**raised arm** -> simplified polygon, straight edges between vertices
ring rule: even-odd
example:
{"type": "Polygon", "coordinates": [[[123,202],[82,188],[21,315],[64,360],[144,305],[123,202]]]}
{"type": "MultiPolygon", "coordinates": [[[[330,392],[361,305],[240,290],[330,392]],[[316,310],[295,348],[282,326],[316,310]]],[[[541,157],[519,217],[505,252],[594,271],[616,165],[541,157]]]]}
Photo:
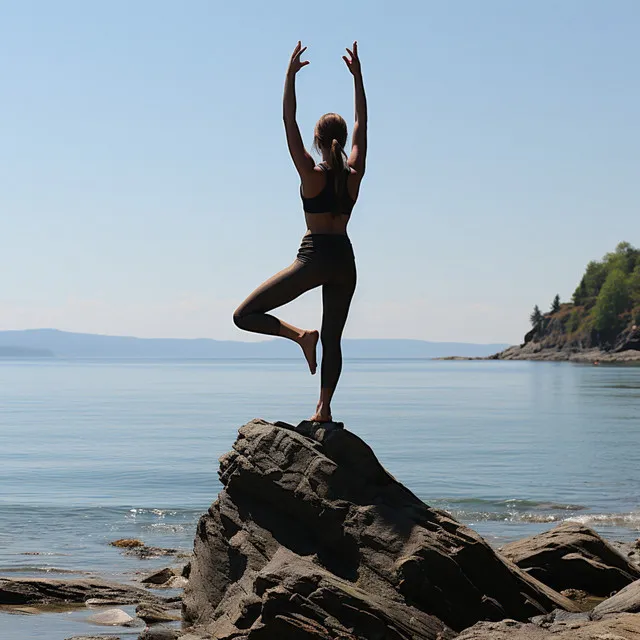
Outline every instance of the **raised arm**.
{"type": "Polygon", "coordinates": [[[298,172],[302,178],[314,169],[316,163],[305,148],[296,119],[296,111],[297,105],[295,91],[295,76],[301,68],[309,64],[309,61],[301,61],[300,59],[305,50],[299,41],[291,57],[286,76],[283,100],[283,118],[289,151],[298,172]]]}
{"type": "Polygon", "coordinates": [[[353,50],[346,49],[350,57],[342,56],[345,62],[354,79],[355,101],[355,121],[352,136],[352,148],[348,160],[348,164],[352,168],[362,177],[365,171],[367,146],[367,106],[360,61],[358,55],[357,42],[353,42],[353,50]]]}

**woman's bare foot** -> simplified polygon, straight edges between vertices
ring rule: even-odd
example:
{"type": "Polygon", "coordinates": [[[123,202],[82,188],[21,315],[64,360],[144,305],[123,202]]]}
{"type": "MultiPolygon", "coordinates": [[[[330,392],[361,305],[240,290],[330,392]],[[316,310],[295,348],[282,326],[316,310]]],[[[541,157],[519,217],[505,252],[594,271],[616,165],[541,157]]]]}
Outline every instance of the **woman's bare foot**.
{"type": "Polygon", "coordinates": [[[316,412],[310,419],[310,421],[315,422],[332,422],[331,410],[329,406],[326,406],[319,402],[317,406],[316,412]]]}
{"type": "Polygon", "coordinates": [[[317,367],[316,350],[319,337],[319,333],[316,329],[311,331],[304,331],[298,340],[312,375],[316,373],[317,367]]]}

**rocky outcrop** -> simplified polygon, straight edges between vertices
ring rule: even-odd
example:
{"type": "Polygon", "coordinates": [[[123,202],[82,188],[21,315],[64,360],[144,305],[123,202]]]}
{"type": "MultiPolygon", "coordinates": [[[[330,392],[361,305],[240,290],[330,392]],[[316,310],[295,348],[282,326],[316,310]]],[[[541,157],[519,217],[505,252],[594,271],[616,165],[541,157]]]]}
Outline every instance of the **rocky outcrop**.
{"type": "Polygon", "coordinates": [[[620,333],[617,338],[613,351],[617,353],[632,350],[640,352],[640,327],[634,325],[629,327],[620,333]]]}
{"type": "Polygon", "coordinates": [[[481,620],[525,619],[558,607],[577,610],[571,601],[542,584],[493,551],[479,535],[453,519],[448,513],[429,507],[385,471],[369,447],[356,435],[334,424],[323,426],[303,421],[298,427],[255,420],[241,428],[232,451],[220,459],[220,478],[225,488],[197,526],[190,579],[184,595],[184,618],[218,639],[285,639],[374,638],[399,640],[444,639],[454,636],[450,629],[461,630],[481,620]]]}
{"type": "Polygon", "coordinates": [[[597,596],[607,596],[629,584],[640,577],[640,570],[603,539],[594,531],[578,523],[566,522],[544,533],[508,544],[501,549],[502,553],[531,575],[547,585],[557,590],[578,589],[597,596]]]}
{"type": "Polygon", "coordinates": [[[180,589],[186,586],[190,568],[188,563],[181,567],[168,567],[154,573],[142,579],[141,582],[151,588],[161,589],[180,589]]]}
{"type": "Polygon", "coordinates": [[[92,579],[75,580],[28,578],[22,578],[10,579],[0,578],[0,605],[21,605],[44,604],[73,603],[86,603],[90,601],[95,604],[106,602],[110,604],[134,604],[142,602],[162,602],[162,599],[143,589],[121,584],[92,579]]]}
{"type": "Polygon", "coordinates": [[[623,613],[640,613],[640,579],[624,588],[614,595],[596,606],[591,613],[593,619],[599,619],[612,614],[623,613]]]}
{"type": "Polygon", "coordinates": [[[458,636],[457,640],[637,640],[640,636],[640,616],[629,614],[624,614],[596,622],[585,617],[556,623],[550,628],[542,628],[534,624],[525,624],[511,620],[506,620],[499,622],[481,622],[466,630],[458,636]]]}
{"type": "Polygon", "coordinates": [[[512,346],[486,359],[491,360],[520,360],[543,361],[608,364],[640,362],[640,350],[622,349],[615,351],[606,351],[598,348],[558,347],[551,347],[535,342],[517,346],[512,346]]]}

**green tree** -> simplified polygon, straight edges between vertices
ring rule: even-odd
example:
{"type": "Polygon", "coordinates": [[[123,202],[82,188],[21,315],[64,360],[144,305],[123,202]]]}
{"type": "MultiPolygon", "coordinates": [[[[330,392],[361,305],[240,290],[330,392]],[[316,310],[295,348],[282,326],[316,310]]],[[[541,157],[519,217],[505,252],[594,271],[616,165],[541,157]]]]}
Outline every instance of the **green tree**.
{"type": "Polygon", "coordinates": [[[541,323],[543,316],[537,304],[535,306],[533,311],[530,315],[530,322],[534,328],[538,326],[541,323]]]}
{"type": "Polygon", "coordinates": [[[619,315],[628,309],[629,301],[629,290],[627,280],[624,273],[621,269],[616,268],[609,273],[598,295],[594,311],[594,328],[597,330],[606,334],[614,332],[619,329],[619,315]]]}
{"type": "Polygon", "coordinates": [[[585,301],[587,296],[586,291],[585,278],[583,277],[580,282],[580,283],[574,292],[572,298],[574,305],[578,306],[582,305],[585,301]]]}
{"type": "Polygon", "coordinates": [[[588,264],[580,284],[573,295],[573,300],[576,305],[582,305],[589,302],[593,298],[597,296],[607,277],[607,267],[604,262],[592,261],[588,264]]]}
{"type": "Polygon", "coordinates": [[[553,300],[551,306],[551,312],[554,313],[558,312],[560,309],[560,297],[557,293],[553,300]]]}

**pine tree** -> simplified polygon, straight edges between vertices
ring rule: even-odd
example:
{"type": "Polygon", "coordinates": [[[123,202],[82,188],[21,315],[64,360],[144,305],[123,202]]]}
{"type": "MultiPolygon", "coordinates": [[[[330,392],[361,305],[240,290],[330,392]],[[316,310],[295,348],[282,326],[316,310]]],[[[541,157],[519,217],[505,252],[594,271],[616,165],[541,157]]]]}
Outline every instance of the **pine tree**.
{"type": "Polygon", "coordinates": [[[555,298],[553,300],[551,307],[551,312],[554,313],[558,312],[560,309],[560,298],[559,294],[556,294],[555,298]]]}
{"type": "Polygon", "coordinates": [[[543,316],[538,306],[539,305],[535,305],[533,312],[530,315],[530,319],[531,323],[534,328],[538,326],[541,323],[543,316]]]}

